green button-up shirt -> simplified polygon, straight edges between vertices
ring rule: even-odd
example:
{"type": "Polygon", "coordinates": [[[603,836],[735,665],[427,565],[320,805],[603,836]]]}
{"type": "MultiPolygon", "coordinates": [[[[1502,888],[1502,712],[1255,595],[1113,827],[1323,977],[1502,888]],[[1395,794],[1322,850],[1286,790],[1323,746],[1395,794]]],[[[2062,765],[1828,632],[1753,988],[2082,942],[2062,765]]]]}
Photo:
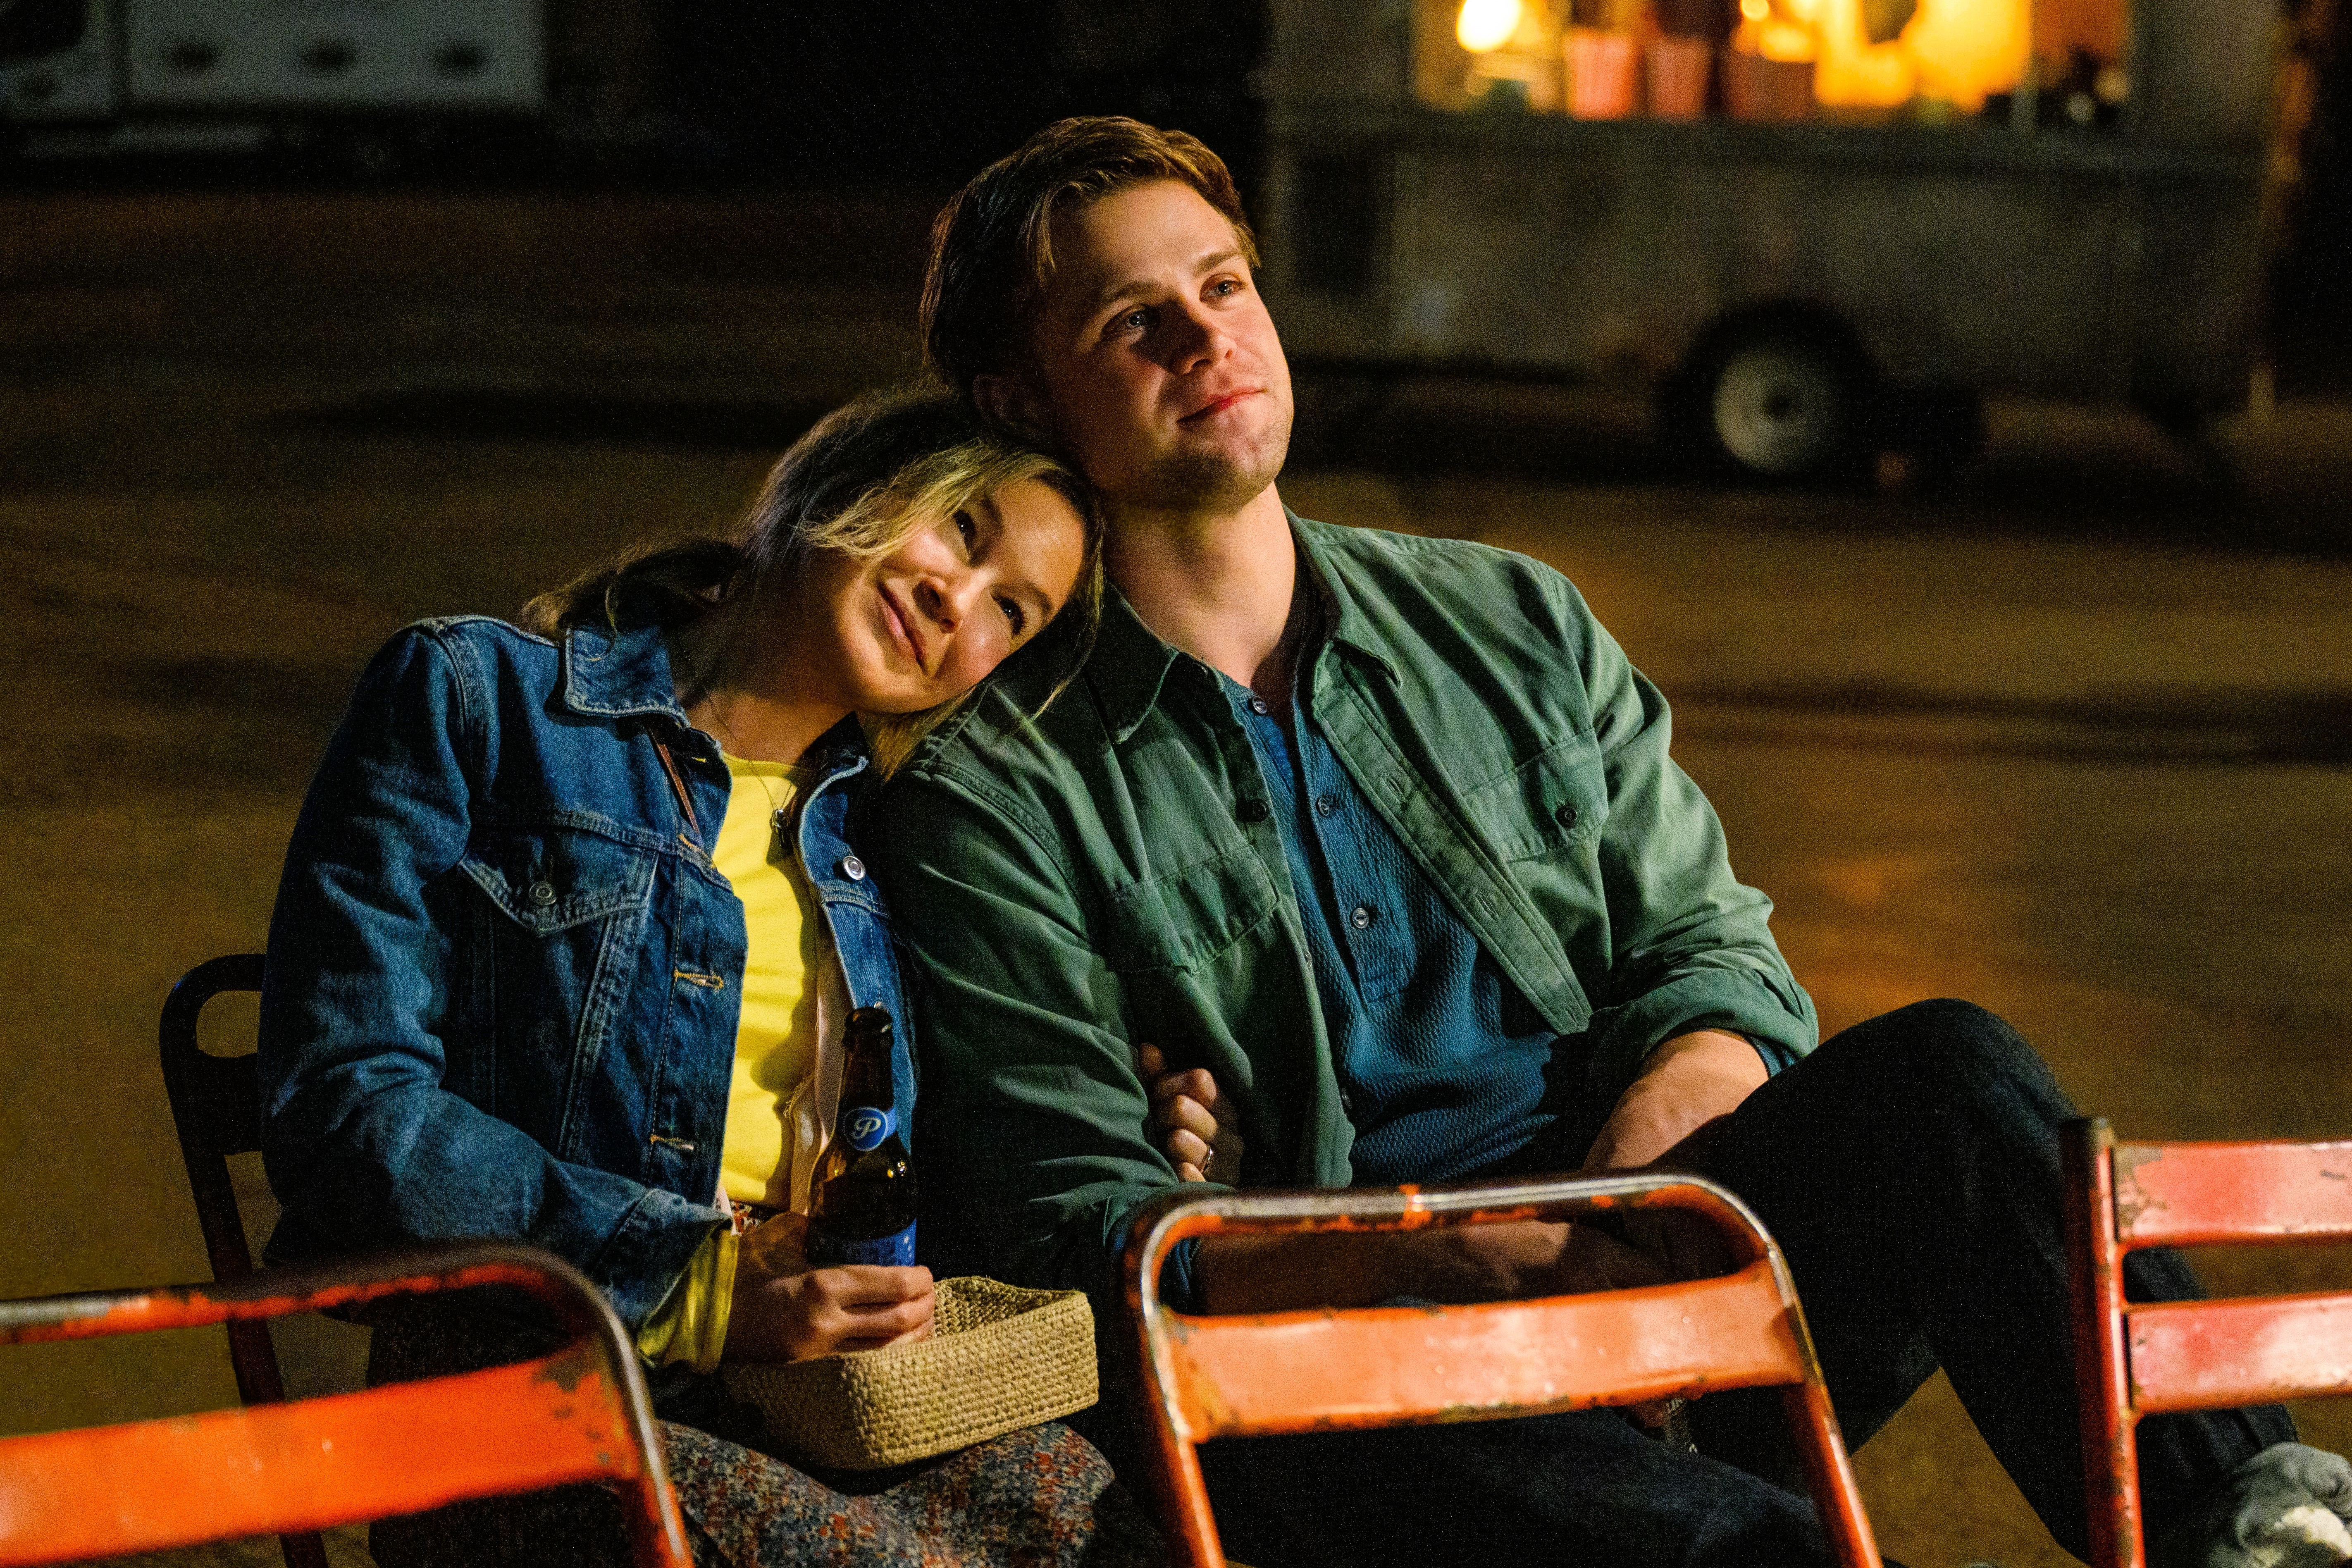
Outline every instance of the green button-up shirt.
{"type": "MultiPolygon", "coordinates": [[[[1351,1139],[1283,846],[1254,749],[1209,668],[1159,639],[1114,593],[1085,669],[1039,716],[1062,673],[1050,656],[1014,661],[933,736],[876,804],[873,860],[922,986],[923,1183],[952,1207],[927,1203],[927,1226],[955,1225],[972,1261],[1013,1282],[1102,1289],[1129,1215],[1177,1179],[1150,1136],[1134,1047],[1157,1043],[1176,1064],[1206,1066],[1242,1108],[1245,1185],[1347,1186],[1351,1139]]],[[[1509,980],[1584,1063],[1584,1092],[1613,1103],[1654,1045],[1697,1026],[1729,1028],[1801,1056],[1817,1042],[1815,1014],[1769,934],[1769,900],[1732,877],[1716,814],[1668,754],[1669,710],[1559,574],[1525,557],[1477,545],[1293,520],[1302,561],[1326,601],[1330,647],[1311,671],[1313,709],[1344,768],[1509,980]]]]}

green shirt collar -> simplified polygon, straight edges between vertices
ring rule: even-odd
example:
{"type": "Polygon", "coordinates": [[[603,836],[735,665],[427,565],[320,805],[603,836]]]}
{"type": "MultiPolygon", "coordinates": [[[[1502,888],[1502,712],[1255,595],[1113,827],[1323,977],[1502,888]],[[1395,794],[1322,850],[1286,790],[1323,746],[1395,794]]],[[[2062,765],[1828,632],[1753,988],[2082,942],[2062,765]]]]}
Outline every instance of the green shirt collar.
{"type": "MultiPolygon", "coordinates": [[[[1101,624],[1086,672],[1113,741],[1123,743],[1156,704],[1181,651],[1160,637],[1143,621],[1115,586],[1106,594],[1101,624]]],[[[1286,510],[1294,539],[1322,603],[1326,643],[1360,655],[1393,680],[1397,668],[1370,617],[1361,612],[1339,566],[1299,526],[1300,519],[1286,510]]]]}

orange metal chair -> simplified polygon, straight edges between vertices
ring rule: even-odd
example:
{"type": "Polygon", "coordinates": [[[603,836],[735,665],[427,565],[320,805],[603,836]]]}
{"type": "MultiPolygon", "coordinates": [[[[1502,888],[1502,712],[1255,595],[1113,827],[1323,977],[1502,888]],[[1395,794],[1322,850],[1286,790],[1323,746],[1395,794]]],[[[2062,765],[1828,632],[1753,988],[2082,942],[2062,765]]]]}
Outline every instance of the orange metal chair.
{"type": "MultiPolygon", "coordinates": [[[[172,1112],[215,1282],[226,1284],[255,1273],[227,1163],[230,1156],[259,1151],[260,1113],[256,1058],[250,1053],[231,1057],[210,1056],[198,1047],[198,1024],[205,1005],[224,993],[260,990],[265,955],[244,952],[210,959],[183,975],[166,1000],[159,1027],[162,1067],[172,1112]]],[[[267,1326],[259,1321],[232,1321],[226,1324],[231,1363],[240,1397],[248,1405],[280,1402],[284,1397],[280,1370],[267,1326]]],[[[315,1531],[285,1535],[280,1544],[288,1568],[327,1568],[323,1542],[315,1531]]]]}
{"type": "Polygon", "coordinates": [[[558,1258],[529,1247],[471,1243],[328,1269],[273,1271],[226,1285],[131,1290],[0,1302],[0,1343],[55,1341],[263,1319],[404,1295],[489,1285],[518,1287],[551,1307],[571,1338],[554,1352],[513,1365],[312,1399],[0,1440],[0,1566],[69,1562],[258,1534],[299,1531],[421,1510],[464,1500],[598,1479],[617,1484],[637,1568],[692,1568],[634,1348],[610,1306],[587,1280],[558,1258]]]}
{"type": "Polygon", "coordinates": [[[1759,1221],[1727,1189],[1696,1177],[1632,1174],[1467,1187],[1213,1194],[1189,1200],[1173,1194],[1135,1226],[1126,1256],[1128,1301],[1140,1341],[1151,1405],[1152,1457],[1179,1563],[1220,1568],[1224,1560],[1196,1448],[1208,1438],[1534,1415],[1748,1386],[1781,1385],[1825,1531],[1847,1568],[1878,1568],[1880,1560],[1785,1261],[1759,1221]],[[1175,1244],[1197,1236],[1411,1229],[1659,1207],[1684,1209],[1712,1222],[1740,1250],[1742,1268],[1722,1278],[1609,1292],[1445,1307],[1381,1308],[1213,1317],[1181,1314],[1160,1301],[1160,1271],[1175,1244]]]}
{"type": "Polygon", "coordinates": [[[2104,1119],[2071,1124],[2064,1145],[2070,1254],[2074,1262],[2075,1341],[2093,1563],[2102,1568],[2143,1568],[2144,1546],[2135,1426],[2147,1414],[2243,1405],[2301,1394],[2352,1393],[2352,1292],[2143,1304],[2124,1301],[2124,1255],[2138,1247],[2352,1240],[2352,1143],[2189,1142],[2116,1144],[2104,1119]]]}

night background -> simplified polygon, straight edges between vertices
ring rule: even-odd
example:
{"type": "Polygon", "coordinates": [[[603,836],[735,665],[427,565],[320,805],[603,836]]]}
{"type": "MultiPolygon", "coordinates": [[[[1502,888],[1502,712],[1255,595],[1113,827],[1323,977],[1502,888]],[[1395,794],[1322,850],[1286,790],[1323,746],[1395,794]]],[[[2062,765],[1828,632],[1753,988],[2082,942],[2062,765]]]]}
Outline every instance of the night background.
{"type": "MultiPolygon", "coordinates": [[[[1677,754],[1723,816],[1737,871],[1776,900],[1775,932],[1832,1030],[1912,1000],[1964,995],[2015,1021],[2076,1100],[2129,1137],[2333,1137],[2351,1131],[2352,886],[2352,84],[2337,0],[2245,13],[2260,88],[2232,131],[2158,135],[2157,107],[2227,121],[2163,64],[2216,52],[2149,21],[2126,83],[2090,0],[2034,14],[2032,79],[1945,77],[1922,29],[1975,0],[1855,7],[1855,0],[1529,6],[1491,48],[1455,44],[1456,7],[1433,1],[821,5],[548,2],[531,103],[490,110],[143,108],[134,92],[65,115],[90,20],[78,3],[0,0],[0,638],[18,672],[0,698],[0,843],[16,870],[4,943],[1,1297],[197,1279],[207,1268],[155,1059],[155,1018],[173,979],[204,958],[261,946],[286,831],[354,676],[386,635],[425,614],[499,613],[631,540],[727,526],[789,440],[843,398],[920,374],[914,311],[930,217],[965,178],[1062,114],[1116,111],[1195,132],[1230,161],[1269,244],[1266,290],[1299,383],[1300,423],[1282,494],[1310,518],[1487,541],[1559,565],[1675,706],[1677,754]],[[1708,420],[1757,347],[1811,349],[1850,418],[1777,474],[1708,420]],[[1565,32],[1699,39],[1716,68],[1689,110],[1577,118],[1565,32]],[[1840,273],[1837,237],[1871,250],[1851,331],[1811,297],[1744,304],[1677,338],[1656,325],[1717,277],[1840,273]],[[1706,275],[1681,227],[1719,197],[1740,258],[1706,275]],[[1848,97],[1768,109],[1743,94],[1850,68],[1848,97]],[[2158,385],[2149,350],[2070,368],[2127,337],[2186,367],[2158,385]],[[1862,39],[1781,60],[1847,16],[1862,39]],[[1622,221],[1572,240],[1564,216],[1588,207],[1622,221]]],[[[1857,1458],[1883,1546],[1916,1567],[2063,1563],[1938,1381],[1857,1458]]],[[[0,1434],[205,1408],[235,1401],[217,1334],[10,1350],[0,1434]]],[[[298,1393],[354,1384],[362,1331],[306,1321],[278,1341],[298,1393]]],[[[2200,1259],[2219,1286],[2264,1291],[2344,1282],[2352,1268],[2324,1251],[2200,1259]]],[[[210,1047],[245,1049],[254,1010],[231,999],[208,1017],[210,1047]]],[[[252,1159],[237,1173],[252,1229],[267,1234],[268,1191],[252,1159]]],[[[136,16],[91,70],[141,68],[136,16]]],[[[2310,1441],[2352,1443],[2352,1418],[2313,1407],[2310,1441]]],[[[167,1561],[276,1562],[262,1542],[167,1561]]]]}

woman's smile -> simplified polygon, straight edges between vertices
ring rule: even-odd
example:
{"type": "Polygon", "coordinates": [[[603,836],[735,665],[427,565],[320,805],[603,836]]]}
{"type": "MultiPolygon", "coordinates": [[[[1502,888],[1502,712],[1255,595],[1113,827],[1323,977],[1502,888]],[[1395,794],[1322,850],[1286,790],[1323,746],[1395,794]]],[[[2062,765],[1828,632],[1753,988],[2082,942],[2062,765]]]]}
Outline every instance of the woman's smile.
{"type": "Polygon", "coordinates": [[[919,670],[928,675],[930,671],[920,640],[915,630],[915,617],[909,607],[902,605],[887,583],[877,583],[876,586],[885,627],[900,650],[919,670]]]}

